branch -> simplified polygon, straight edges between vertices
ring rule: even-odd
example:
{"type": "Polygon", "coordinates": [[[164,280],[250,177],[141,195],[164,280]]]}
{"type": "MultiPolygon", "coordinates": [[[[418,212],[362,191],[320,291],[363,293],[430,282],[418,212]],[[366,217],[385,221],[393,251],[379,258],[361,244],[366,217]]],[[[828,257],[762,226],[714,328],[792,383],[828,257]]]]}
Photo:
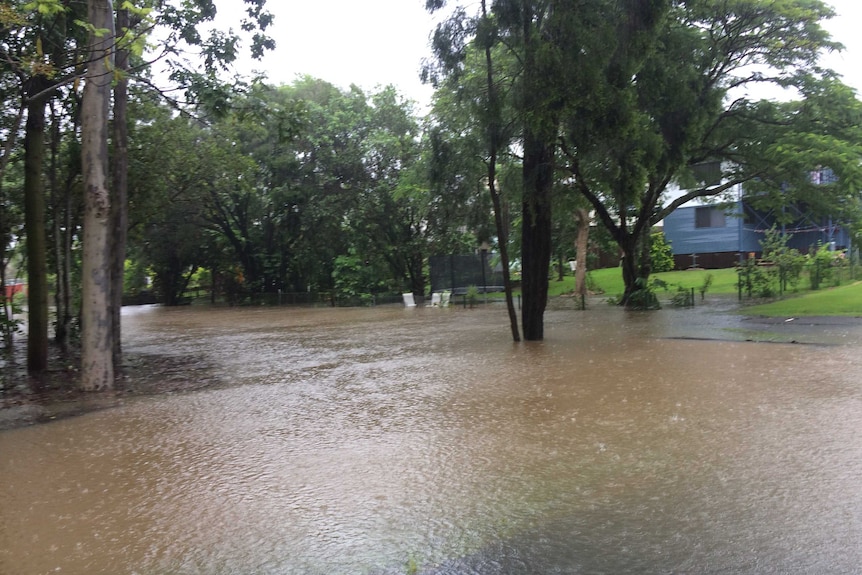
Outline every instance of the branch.
{"type": "Polygon", "coordinates": [[[693,190],[677,198],[659,211],[652,218],[657,222],[665,218],[672,212],[686,203],[694,199],[704,197],[712,197],[727,191],[735,186],[751,180],[762,174],[758,173],[742,178],[736,178],[730,181],[715,187],[693,190]]]}

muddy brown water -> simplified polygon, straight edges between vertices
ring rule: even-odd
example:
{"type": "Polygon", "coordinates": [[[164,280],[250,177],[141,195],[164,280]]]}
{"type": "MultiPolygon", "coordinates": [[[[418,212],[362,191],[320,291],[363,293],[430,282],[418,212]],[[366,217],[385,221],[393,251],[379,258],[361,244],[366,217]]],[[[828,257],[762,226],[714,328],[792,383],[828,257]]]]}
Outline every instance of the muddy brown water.
{"type": "Polygon", "coordinates": [[[0,573],[5,574],[357,574],[736,573],[765,574],[858,573],[862,560],[862,335],[858,323],[754,323],[706,308],[634,314],[599,305],[586,312],[549,311],[544,343],[511,344],[504,310],[492,305],[482,309],[196,309],[129,308],[125,312],[126,353],[172,356],[184,362],[182,371],[149,374],[158,378],[194,377],[213,385],[204,391],[124,399],[119,406],[49,423],[0,432],[0,573]]]}

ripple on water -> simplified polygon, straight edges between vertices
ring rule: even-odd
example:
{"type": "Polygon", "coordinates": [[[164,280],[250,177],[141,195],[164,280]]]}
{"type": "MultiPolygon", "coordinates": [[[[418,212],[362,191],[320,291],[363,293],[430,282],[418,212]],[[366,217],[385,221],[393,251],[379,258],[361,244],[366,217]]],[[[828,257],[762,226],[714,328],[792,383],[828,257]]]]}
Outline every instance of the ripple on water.
{"type": "Polygon", "coordinates": [[[862,558],[856,544],[862,534],[862,399],[858,347],[825,348],[661,339],[668,326],[640,316],[631,334],[619,328],[626,315],[551,313],[546,343],[512,346],[499,315],[481,310],[399,310],[239,312],[230,311],[136,314],[126,350],[159,353],[162,345],[207,367],[207,376],[238,385],[171,397],[142,397],[115,409],[48,425],[0,433],[0,573],[24,564],[24,573],[122,570],[143,573],[403,573],[411,561],[428,573],[768,573],[851,572],[862,558]]]}

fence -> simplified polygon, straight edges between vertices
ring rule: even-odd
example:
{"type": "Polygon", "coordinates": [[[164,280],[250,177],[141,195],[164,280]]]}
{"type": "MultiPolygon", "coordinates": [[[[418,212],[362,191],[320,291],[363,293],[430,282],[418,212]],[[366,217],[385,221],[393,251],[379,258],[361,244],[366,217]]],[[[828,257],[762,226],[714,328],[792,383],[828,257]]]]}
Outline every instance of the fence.
{"type": "Polygon", "coordinates": [[[429,260],[431,291],[436,292],[447,290],[455,294],[463,294],[471,286],[475,287],[480,293],[484,292],[503,291],[503,271],[496,254],[485,252],[480,252],[475,254],[457,255],[431,256],[429,260]]]}

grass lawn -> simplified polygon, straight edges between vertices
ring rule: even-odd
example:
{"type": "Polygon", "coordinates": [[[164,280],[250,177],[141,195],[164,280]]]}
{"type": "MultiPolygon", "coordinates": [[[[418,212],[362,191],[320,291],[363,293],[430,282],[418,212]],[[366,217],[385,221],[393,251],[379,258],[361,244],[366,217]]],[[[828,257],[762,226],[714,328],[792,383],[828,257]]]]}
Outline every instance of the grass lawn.
{"type": "MultiPolygon", "coordinates": [[[[774,302],[745,307],[744,314],[779,317],[826,316],[862,316],[862,282],[856,282],[843,286],[823,289],[815,291],[801,290],[796,294],[774,302]]],[[[714,270],[694,270],[666,272],[653,274],[650,279],[658,278],[668,284],[668,291],[657,290],[660,298],[675,291],[680,286],[697,290],[703,285],[708,275],[712,274],[712,281],[706,295],[727,294],[738,294],[737,284],[738,278],[735,268],[714,270]]],[[[620,268],[609,268],[589,271],[591,290],[613,297],[623,293],[624,287],[620,268]]],[[[553,296],[570,293],[574,290],[574,277],[566,276],[563,281],[551,280],[549,294],[553,296]]],[[[801,284],[807,284],[807,280],[803,280],[801,284]]]]}
{"type": "Polygon", "coordinates": [[[855,282],[849,285],[806,292],[802,295],[766,304],[746,307],[745,314],[779,317],[822,316],[862,316],[862,282],[855,282]]]}
{"type": "MultiPolygon", "coordinates": [[[[734,268],[729,269],[677,271],[657,273],[650,275],[651,280],[657,278],[667,283],[670,291],[675,291],[677,285],[687,288],[698,288],[703,285],[708,275],[712,275],[712,282],[706,294],[737,294],[737,274],[734,268]]],[[[607,268],[589,271],[591,282],[590,286],[593,291],[603,293],[609,297],[621,295],[625,289],[620,268],[607,268]]],[[[549,295],[554,296],[572,292],[574,288],[574,276],[566,276],[562,282],[552,279],[550,283],[549,295]]]]}

